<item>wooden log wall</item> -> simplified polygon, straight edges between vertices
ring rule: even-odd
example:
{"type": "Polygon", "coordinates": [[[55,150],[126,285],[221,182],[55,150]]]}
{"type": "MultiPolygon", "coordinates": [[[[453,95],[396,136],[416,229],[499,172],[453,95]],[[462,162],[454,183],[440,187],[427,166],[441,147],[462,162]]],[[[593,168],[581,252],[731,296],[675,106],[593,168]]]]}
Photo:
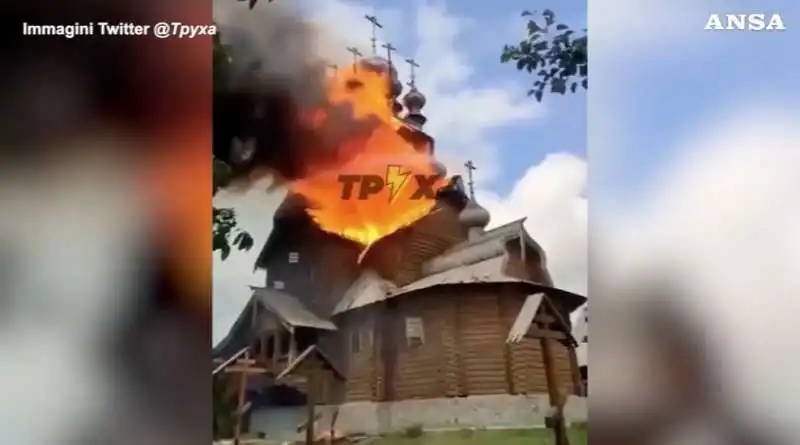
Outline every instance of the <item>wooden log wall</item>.
{"type": "Polygon", "coordinates": [[[438,203],[437,209],[415,223],[408,231],[403,241],[397,244],[396,265],[391,269],[391,273],[383,275],[399,286],[406,285],[421,278],[421,267],[424,262],[441,254],[450,248],[467,239],[465,228],[458,220],[458,211],[445,203],[438,203]]]}
{"type": "Polygon", "coordinates": [[[458,311],[461,324],[460,365],[466,375],[466,394],[473,395],[503,394],[508,392],[509,383],[507,378],[506,367],[505,340],[508,332],[501,329],[508,324],[499,317],[501,300],[500,292],[487,290],[477,294],[462,295],[458,300],[458,311]]]}
{"type": "MultiPolygon", "coordinates": [[[[340,323],[340,328],[347,326],[347,348],[351,347],[351,338],[357,326],[374,329],[370,346],[363,341],[358,353],[350,353],[345,401],[375,401],[499,394],[546,394],[548,389],[541,346],[539,339],[527,338],[517,345],[509,345],[505,342],[509,329],[519,312],[526,296],[522,292],[505,290],[498,287],[484,286],[480,291],[468,290],[464,287],[453,287],[446,291],[431,291],[399,298],[392,310],[381,304],[359,310],[347,315],[348,323],[340,323]],[[421,318],[425,339],[422,345],[412,347],[407,344],[406,321],[408,317],[421,318]],[[395,351],[393,374],[387,367],[392,361],[387,351],[395,351]],[[393,348],[383,344],[393,338],[393,348]]],[[[575,384],[569,348],[554,340],[549,340],[552,346],[558,386],[573,394],[579,391],[575,384]]]]}
{"type": "Polygon", "coordinates": [[[397,352],[396,370],[394,374],[393,391],[395,400],[443,397],[446,391],[446,364],[443,359],[446,354],[443,335],[448,329],[449,324],[446,315],[448,307],[447,301],[452,299],[441,295],[411,296],[398,301],[397,308],[391,311],[392,328],[395,334],[395,348],[397,352]],[[408,344],[406,332],[406,322],[408,318],[420,319],[424,340],[422,344],[414,346],[408,344]]]}
{"type": "Polygon", "coordinates": [[[340,319],[339,328],[342,333],[342,345],[344,349],[347,361],[347,379],[345,384],[346,398],[347,402],[375,400],[377,391],[377,383],[376,338],[376,311],[373,306],[363,309],[350,312],[340,319]],[[356,353],[353,347],[354,335],[359,337],[359,349],[356,353]]]}

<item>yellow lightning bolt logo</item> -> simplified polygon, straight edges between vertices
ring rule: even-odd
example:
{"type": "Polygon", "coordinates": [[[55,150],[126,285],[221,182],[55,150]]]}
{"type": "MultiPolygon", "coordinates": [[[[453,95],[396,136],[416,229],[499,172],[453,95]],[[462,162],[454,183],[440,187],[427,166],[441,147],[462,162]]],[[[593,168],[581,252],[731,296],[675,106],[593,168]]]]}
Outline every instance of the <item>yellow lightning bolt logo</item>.
{"type": "Polygon", "coordinates": [[[385,180],[385,185],[389,190],[389,201],[392,202],[407,183],[410,176],[410,171],[404,171],[401,165],[388,165],[387,168],[385,180]]]}

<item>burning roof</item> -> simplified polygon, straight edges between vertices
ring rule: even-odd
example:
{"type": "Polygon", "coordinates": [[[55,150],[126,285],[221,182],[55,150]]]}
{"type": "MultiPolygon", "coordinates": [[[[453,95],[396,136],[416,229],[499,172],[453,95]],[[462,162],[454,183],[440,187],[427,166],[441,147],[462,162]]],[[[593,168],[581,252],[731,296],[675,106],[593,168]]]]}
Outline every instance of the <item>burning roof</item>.
{"type": "MultiPolygon", "coordinates": [[[[380,239],[416,221],[428,213],[436,203],[432,193],[417,197],[420,178],[428,178],[431,191],[436,192],[447,185],[442,166],[435,161],[430,138],[419,136],[419,131],[411,128],[395,114],[392,86],[392,71],[375,64],[358,63],[329,75],[324,82],[324,101],[303,108],[290,100],[290,96],[263,97],[261,112],[280,117],[281,126],[294,129],[259,133],[279,144],[291,146],[280,149],[266,145],[266,141],[256,140],[250,143],[254,148],[247,167],[238,166],[237,175],[239,183],[251,181],[254,175],[270,174],[286,184],[291,194],[301,197],[308,205],[305,210],[314,222],[323,230],[361,244],[365,249],[380,239]],[[345,196],[343,178],[353,178],[356,185],[365,178],[380,178],[383,185],[368,196],[345,196]]],[[[242,101],[244,108],[258,108],[259,104],[242,101]]]]}

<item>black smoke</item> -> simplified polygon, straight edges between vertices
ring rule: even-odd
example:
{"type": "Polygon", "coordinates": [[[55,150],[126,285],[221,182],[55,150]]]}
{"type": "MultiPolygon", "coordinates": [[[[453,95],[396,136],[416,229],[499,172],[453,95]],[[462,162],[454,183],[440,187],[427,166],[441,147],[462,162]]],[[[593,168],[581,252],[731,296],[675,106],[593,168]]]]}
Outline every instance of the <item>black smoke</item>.
{"type": "Polygon", "coordinates": [[[316,54],[317,31],[312,25],[275,4],[260,5],[252,11],[232,1],[218,7],[217,15],[220,28],[220,42],[215,50],[225,55],[215,57],[215,87],[213,107],[214,142],[213,155],[230,166],[230,179],[233,183],[246,186],[268,174],[279,182],[303,178],[312,167],[329,168],[347,160],[348,155],[340,150],[342,140],[366,137],[375,122],[354,122],[348,109],[331,107],[325,100],[324,85],[328,63],[316,54]],[[311,127],[308,120],[308,110],[325,109],[327,118],[324,125],[311,127]],[[246,147],[247,158],[238,157],[234,147],[238,142],[246,147]]]}

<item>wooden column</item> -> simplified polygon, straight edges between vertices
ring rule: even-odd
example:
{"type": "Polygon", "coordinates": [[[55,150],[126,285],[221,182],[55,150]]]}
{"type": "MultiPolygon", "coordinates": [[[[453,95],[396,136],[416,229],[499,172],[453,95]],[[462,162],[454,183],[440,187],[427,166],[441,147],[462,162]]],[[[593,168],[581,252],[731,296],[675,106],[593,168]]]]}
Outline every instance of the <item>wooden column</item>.
{"type": "Polygon", "coordinates": [[[316,417],[315,413],[316,395],[318,380],[316,367],[312,365],[310,370],[307,375],[307,408],[306,437],[306,445],[312,445],[315,441],[315,427],[316,417]]]}
{"type": "Polygon", "coordinates": [[[281,346],[280,329],[276,329],[273,333],[273,351],[272,364],[272,368],[277,374],[278,370],[279,358],[281,354],[281,346]]]}
{"type": "Polygon", "coordinates": [[[297,355],[297,349],[296,338],[294,330],[289,333],[290,336],[289,341],[289,347],[288,358],[287,363],[292,363],[297,355]]]}
{"type": "MultiPolygon", "coordinates": [[[[246,390],[248,377],[247,372],[241,372],[237,398],[237,406],[236,419],[234,433],[234,445],[239,445],[242,431],[242,426],[244,413],[243,410],[245,403],[246,390]]],[[[246,353],[244,358],[249,359],[249,353],[246,353]]]]}
{"type": "MultiPolygon", "coordinates": [[[[555,366],[555,363],[551,341],[554,341],[544,336],[539,339],[541,347],[545,370],[550,406],[556,410],[552,419],[550,425],[554,433],[556,445],[569,445],[569,441],[566,432],[565,420],[563,414],[563,404],[565,401],[561,400],[555,366]]],[[[545,325],[542,331],[550,331],[549,326],[545,325]]]]}

